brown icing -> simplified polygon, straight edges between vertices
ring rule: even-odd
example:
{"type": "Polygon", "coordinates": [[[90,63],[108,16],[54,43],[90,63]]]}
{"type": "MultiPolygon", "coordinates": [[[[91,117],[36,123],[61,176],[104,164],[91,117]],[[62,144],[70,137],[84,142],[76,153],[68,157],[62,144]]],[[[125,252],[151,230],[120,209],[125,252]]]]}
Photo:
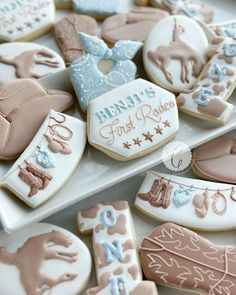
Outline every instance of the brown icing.
{"type": "Polygon", "coordinates": [[[55,26],[55,34],[58,42],[62,51],[66,64],[69,65],[75,60],[79,58],[84,54],[78,35],[81,32],[86,33],[90,35],[97,35],[97,23],[95,19],[89,16],[76,14],[77,13],[71,13],[59,21],[55,26]]]}
{"type": "Polygon", "coordinates": [[[185,103],[185,99],[183,95],[179,95],[176,99],[177,106],[180,107],[184,105],[185,103]]]}
{"type": "Polygon", "coordinates": [[[72,151],[69,145],[66,143],[56,139],[50,136],[45,134],[45,138],[47,139],[48,143],[48,148],[51,152],[55,153],[70,154],[72,153],[72,151]]]}
{"type": "Polygon", "coordinates": [[[181,36],[185,31],[185,28],[182,26],[177,24],[177,20],[174,18],[174,25],[172,42],[168,45],[162,45],[158,47],[155,51],[148,51],[148,57],[154,64],[157,67],[162,71],[165,76],[167,81],[171,84],[173,84],[173,79],[172,75],[168,70],[169,63],[173,60],[178,60],[181,65],[181,79],[182,83],[189,83],[189,78],[190,72],[189,74],[188,66],[189,62],[193,62],[192,71],[192,76],[197,77],[199,76],[203,68],[203,64],[199,55],[195,49],[184,40],[181,36]]]}
{"type": "Polygon", "coordinates": [[[36,72],[32,71],[36,65],[43,65],[48,67],[55,68],[59,67],[59,63],[57,60],[53,60],[55,56],[54,56],[52,52],[46,49],[39,49],[37,50],[28,50],[13,58],[8,58],[5,56],[0,56],[0,62],[15,67],[15,71],[16,77],[21,78],[36,78],[36,79],[40,78],[45,75],[41,75],[36,72]]]}
{"type": "Polygon", "coordinates": [[[236,282],[235,259],[236,248],[233,246],[218,246],[203,238],[189,230],[171,223],[167,223],[158,227],[146,238],[142,241],[141,248],[141,262],[145,275],[147,278],[163,285],[175,287],[188,290],[196,290],[201,293],[212,294],[222,294],[233,295],[236,291],[236,282]]]}
{"type": "Polygon", "coordinates": [[[126,209],[129,208],[128,203],[129,202],[123,201],[103,201],[102,204],[106,206],[111,206],[116,210],[121,211],[126,209]]]}
{"type": "Polygon", "coordinates": [[[225,102],[220,99],[215,97],[216,98],[211,99],[208,104],[209,105],[205,106],[198,105],[198,111],[203,114],[213,117],[218,117],[225,111],[226,107],[227,106],[225,102]]]}
{"type": "Polygon", "coordinates": [[[225,54],[220,54],[218,57],[218,59],[223,60],[228,64],[231,64],[229,65],[233,64],[234,60],[234,58],[230,56],[226,56],[225,54]]]}
{"type": "Polygon", "coordinates": [[[92,219],[96,218],[99,210],[99,207],[96,205],[92,207],[87,209],[82,210],[81,213],[82,217],[92,219]]]}
{"type": "Polygon", "coordinates": [[[212,45],[218,45],[224,42],[226,40],[224,38],[216,37],[217,38],[213,38],[211,41],[212,45]]]}
{"type": "Polygon", "coordinates": [[[197,194],[193,199],[193,204],[195,208],[195,212],[198,217],[203,218],[207,215],[209,208],[209,203],[210,201],[208,191],[207,189],[203,194],[197,194]]]}
{"type": "Polygon", "coordinates": [[[225,91],[225,87],[222,85],[217,85],[217,84],[212,87],[212,88],[214,92],[215,95],[218,96],[223,92],[225,91]]]}
{"type": "Polygon", "coordinates": [[[128,268],[128,272],[129,272],[133,279],[134,280],[136,280],[138,276],[139,272],[139,268],[138,265],[134,265],[128,268]]]}
{"type": "Polygon", "coordinates": [[[40,295],[47,291],[49,291],[57,285],[65,282],[72,281],[77,277],[77,274],[69,273],[65,273],[57,278],[53,278],[42,272],[42,268],[45,261],[52,259],[63,260],[69,263],[76,262],[78,254],[76,253],[60,251],[49,247],[50,244],[61,246],[67,248],[71,245],[71,241],[62,233],[54,230],[53,232],[42,234],[31,238],[26,241],[25,244],[14,253],[8,252],[6,248],[0,248],[0,263],[16,266],[20,273],[20,280],[27,295],[40,295]]]}
{"type": "Polygon", "coordinates": [[[118,233],[122,235],[125,235],[127,230],[126,227],[126,216],[124,214],[120,214],[117,219],[117,221],[116,225],[107,229],[107,233],[110,235],[113,235],[118,233]]]}
{"type": "Polygon", "coordinates": [[[146,294],[151,295],[157,295],[157,291],[155,285],[155,284],[156,283],[147,281],[143,281],[139,283],[138,284],[133,291],[129,292],[129,295],[142,295],[146,294]]]}
{"type": "Polygon", "coordinates": [[[98,224],[95,228],[95,232],[98,233],[106,228],[105,227],[105,226],[101,224],[98,224]]]}

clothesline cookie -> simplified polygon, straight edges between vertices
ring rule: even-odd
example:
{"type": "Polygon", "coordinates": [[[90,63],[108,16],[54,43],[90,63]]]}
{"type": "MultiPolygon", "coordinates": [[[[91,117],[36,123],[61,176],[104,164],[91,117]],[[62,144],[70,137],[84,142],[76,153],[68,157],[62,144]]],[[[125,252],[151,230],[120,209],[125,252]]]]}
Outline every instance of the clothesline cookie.
{"type": "Polygon", "coordinates": [[[88,135],[89,143],[109,156],[117,160],[124,161],[133,159],[147,155],[165,144],[175,136],[179,128],[178,112],[175,100],[175,96],[171,93],[159,87],[154,84],[142,79],[138,79],[111,91],[90,102],[88,112],[88,135]]]}
{"type": "Polygon", "coordinates": [[[222,37],[236,38],[236,20],[232,20],[230,21],[219,23],[210,24],[208,25],[211,30],[219,37],[222,37]]]}
{"type": "Polygon", "coordinates": [[[54,2],[56,6],[57,9],[68,9],[72,8],[72,0],[54,0],[54,2]]]}
{"type": "Polygon", "coordinates": [[[236,204],[236,187],[229,184],[216,183],[195,179],[193,179],[158,173],[153,171],[148,171],[146,176],[136,196],[135,203],[134,205],[142,212],[154,218],[163,222],[171,222],[179,224],[183,226],[199,230],[215,231],[228,230],[236,228],[235,216],[236,204]]]}
{"type": "Polygon", "coordinates": [[[87,290],[87,294],[91,295],[114,294],[126,294],[135,295],[140,294],[157,295],[157,290],[154,282],[144,281],[142,279],[142,272],[139,263],[138,253],[137,253],[133,223],[128,203],[124,201],[103,201],[105,202],[79,212],[78,217],[78,223],[79,229],[82,234],[93,232],[93,245],[97,278],[98,286],[87,290]]]}
{"type": "Polygon", "coordinates": [[[81,294],[88,282],[92,267],[91,262],[91,257],[88,248],[80,239],[70,232],[60,227],[49,224],[40,223],[31,225],[12,234],[7,234],[2,230],[0,233],[0,275],[1,279],[0,290],[0,294],[23,295],[41,295],[45,294],[58,295],[66,294],[69,295],[81,294]]]}
{"type": "Polygon", "coordinates": [[[80,160],[83,154],[86,143],[86,127],[85,123],[76,118],[50,110],[49,114],[30,144],[24,152],[13,165],[0,182],[0,186],[7,188],[29,206],[34,208],[39,206],[45,202],[57,192],[64,184],[74,171],[80,160]]]}

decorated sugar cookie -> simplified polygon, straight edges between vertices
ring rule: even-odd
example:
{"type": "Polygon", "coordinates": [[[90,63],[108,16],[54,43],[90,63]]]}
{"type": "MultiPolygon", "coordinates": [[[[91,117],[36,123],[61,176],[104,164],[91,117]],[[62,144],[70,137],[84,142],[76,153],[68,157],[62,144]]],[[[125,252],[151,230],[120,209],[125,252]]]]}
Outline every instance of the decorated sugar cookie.
{"type": "Polygon", "coordinates": [[[233,105],[226,102],[226,101],[231,95],[236,86],[236,40],[230,38],[224,39],[219,38],[215,40],[220,43],[216,45],[216,50],[213,56],[203,70],[194,88],[189,91],[183,91],[177,98],[178,105],[180,110],[200,119],[213,122],[215,124],[225,124],[229,119],[233,110],[233,105]]]}
{"type": "Polygon", "coordinates": [[[218,37],[223,37],[236,38],[236,20],[232,20],[232,21],[225,22],[213,24],[210,24],[209,27],[218,37]]]}
{"type": "Polygon", "coordinates": [[[171,16],[163,19],[155,26],[149,35],[145,43],[143,56],[145,69],[151,80],[157,84],[173,92],[177,93],[186,89],[191,89],[195,84],[201,72],[206,61],[205,53],[208,45],[207,39],[201,27],[195,22],[189,18],[182,16],[171,16]]]}
{"type": "Polygon", "coordinates": [[[15,42],[13,43],[6,43],[0,45],[0,84],[19,78],[40,78],[49,74],[65,69],[65,64],[62,58],[55,52],[43,46],[37,44],[31,43],[27,43],[15,42]]]}
{"type": "Polygon", "coordinates": [[[144,41],[147,37],[151,30],[159,20],[169,15],[168,13],[160,9],[152,8],[148,7],[136,7],[128,13],[115,15],[108,18],[103,22],[101,30],[102,37],[107,41],[111,43],[114,43],[120,40],[144,41]]]}
{"type": "Polygon", "coordinates": [[[54,2],[56,6],[57,9],[70,9],[72,6],[72,0],[54,0],[54,2]]]}
{"type": "Polygon", "coordinates": [[[108,294],[128,294],[133,295],[142,294],[157,295],[157,290],[155,284],[152,282],[142,280],[142,272],[140,268],[135,239],[132,219],[128,204],[126,201],[106,201],[102,203],[78,213],[78,224],[80,232],[85,234],[92,231],[93,233],[93,241],[94,253],[97,276],[98,286],[88,289],[87,294],[93,295],[97,294],[101,295],[108,294]]]}
{"type": "Polygon", "coordinates": [[[21,41],[29,41],[38,37],[41,35],[50,31],[53,25],[55,16],[55,8],[53,0],[0,0],[0,39],[2,42],[21,41]]]}
{"type": "Polygon", "coordinates": [[[81,158],[86,144],[86,127],[85,123],[75,118],[51,110],[48,116],[27,148],[14,164],[1,181],[0,185],[9,189],[25,203],[34,208],[39,206],[46,201],[60,189],[71,175],[81,158]]]}
{"type": "Polygon", "coordinates": [[[102,19],[108,16],[110,16],[116,14],[120,11],[122,2],[122,0],[76,0],[72,0],[73,8],[74,11],[80,13],[91,15],[99,19],[102,19]]]}
{"type": "Polygon", "coordinates": [[[153,171],[149,171],[146,176],[137,194],[135,201],[135,206],[144,213],[158,220],[165,222],[173,222],[188,227],[199,230],[215,231],[216,230],[227,230],[236,228],[235,216],[236,204],[236,187],[228,184],[217,183],[200,180],[181,177],[158,173],[153,171]]]}
{"type": "Polygon", "coordinates": [[[159,284],[169,287],[186,290],[188,294],[193,291],[199,294],[209,294],[216,295],[220,294],[234,295],[236,291],[236,273],[235,264],[236,260],[235,256],[236,248],[234,245],[226,246],[217,245],[200,236],[194,232],[177,225],[171,223],[167,223],[157,227],[151,234],[144,238],[140,247],[142,268],[147,279],[151,280],[159,284]]]}
{"type": "Polygon", "coordinates": [[[84,33],[80,33],[80,39],[86,54],[72,64],[70,68],[70,77],[79,101],[82,111],[86,112],[89,102],[95,99],[105,93],[130,81],[134,80],[136,75],[137,69],[135,64],[131,60],[143,44],[141,42],[127,41],[118,41],[111,50],[99,37],[90,36],[84,33]]]}
{"type": "Polygon", "coordinates": [[[103,95],[90,103],[88,111],[88,138],[91,145],[105,153],[112,158],[119,160],[129,160],[143,156],[157,149],[166,143],[175,136],[179,128],[178,113],[174,95],[167,91],[145,80],[139,79],[112,90],[108,93],[103,95]]]}
{"type": "Polygon", "coordinates": [[[56,90],[45,90],[37,81],[30,79],[19,79],[14,81],[6,83],[0,87],[0,159],[8,160],[18,157],[25,149],[31,141],[48,114],[49,110],[52,109],[56,111],[63,111],[69,108],[73,103],[73,97],[67,92],[56,90]]]}
{"type": "Polygon", "coordinates": [[[54,30],[55,36],[63,55],[65,61],[68,66],[75,60],[81,57],[84,53],[81,43],[78,37],[78,33],[82,32],[86,33],[90,35],[97,35],[97,24],[96,20],[89,16],[72,13],[67,15],[56,24],[54,30]]]}
{"type": "Polygon", "coordinates": [[[80,294],[86,286],[91,272],[91,257],[88,248],[80,239],[70,232],[60,227],[49,224],[41,223],[31,225],[12,234],[7,234],[2,230],[0,233],[0,275],[1,279],[0,290],[0,294],[23,295],[45,295],[43,294],[60,295],[64,294],[71,295],[80,294]]]}

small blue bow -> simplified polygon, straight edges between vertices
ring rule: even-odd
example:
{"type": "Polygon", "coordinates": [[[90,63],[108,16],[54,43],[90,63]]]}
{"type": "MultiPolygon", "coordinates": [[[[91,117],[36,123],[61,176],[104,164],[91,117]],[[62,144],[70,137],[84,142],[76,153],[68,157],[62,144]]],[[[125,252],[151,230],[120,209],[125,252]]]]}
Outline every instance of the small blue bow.
{"type": "Polygon", "coordinates": [[[223,46],[224,53],[225,55],[231,57],[235,57],[236,55],[236,44],[227,44],[223,46]]]}
{"type": "Polygon", "coordinates": [[[197,96],[194,100],[195,103],[200,105],[207,106],[210,100],[209,101],[209,96],[211,96],[215,93],[214,92],[212,89],[206,88],[201,89],[197,94],[197,96]]]}
{"type": "Polygon", "coordinates": [[[217,79],[219,83],[221,81],[222,81],[227,72],[228,68],[224,66],[222,67],[218,64],[214,64],[211,71],[209,73],[208,77],[213,80],[217,79]]]}
{"type": "Polygon", "coordinates": [[[115,44],[113,48],[108,48],[108,47],[104,41],[95,36],[91,36],[87,34],[83,33],[80,33],[79,35],[85,52],[95,56],[98,56],[105,59],[110,59],[115,61],[128,60],[132,59],[140,48],[141,48],[143,44],[142,42],[130,41],[119,41],[115,44]]]}

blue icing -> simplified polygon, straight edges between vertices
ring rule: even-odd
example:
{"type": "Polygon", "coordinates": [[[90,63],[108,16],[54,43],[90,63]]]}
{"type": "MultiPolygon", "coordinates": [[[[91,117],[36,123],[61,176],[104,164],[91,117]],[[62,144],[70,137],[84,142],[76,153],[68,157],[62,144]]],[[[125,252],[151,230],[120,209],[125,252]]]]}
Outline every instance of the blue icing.
{"type": "Polygon", "coordinates": [[[207,88],[203,88],[197,93],[197,97],[194,100],[195,103],[199,105],[206,106],[207,106],[210,100],[209,97],[213,95],[214,93],[215,92],[211,89],[207,88]]]}
{"type": "Polygon", "coordinates": [[[120,276],[113,276],[109,279],[109,283],[110,287],[111,295],[121,295],[119,294],[129,295],[129,293],[125,288],[124,283],[125,285],[125,277],[122,275],[118,275],[120,276]]]}
{"type": "Polygon", "coordinates": [[[107,209],[103,211],[100,218],[101,219],[101,223],[105,226],[109,228],[115,226],[117,221],[117,216],[115,212],[114,211],[114,210],[107,209]]]}
{"type": "Polygon", "coordinates": [[[217,80],[219,82],[223,80],[227,72],[227,67],[223,66],[222,68],[219,64],[214,64],[210,72],[209,73],[208,77],[213,80],[217,80]]]}
{"type": "Polygon", "coordinates": [[[109,16],[115,14],[117,14],[120,10],[122,1],[120,0],[73,0],[73,9],[77,12],[94,15],[101,16],[109,16]]]}
{"type": "Polygon", "coordinates": [[[43,148],[39,148],[37,152],[35,154],[35,158],[37,163],[44,168],[48,169],[56,167],[55,166],[55,159],[53,154],[47,151],[42,149],[43,148]]]}
{"type": "Polygon", "coordinates": [[[173,198],[173,203],[174,203],[176,207],[180,207],[184,205],[185,205],[190,202],[192,198],[192,194],[194,190],[181,186],[176,190],[175,190],[173,198]]]}
{"type": "Polygon", "coordinates": [[[129,59],[132,59],[142,45],[142,42],[126,41],[120,41],[116,43],[112,49],[108,48],[106,44],[100,39],[80,32],[80,38],[83,45],[84,49],[87,54],[83,56],[72,64],[70,68],[70,75],[76,92],[78,97],[81,108],[86,113],[89,102],[109,91],[113,90],[113,89],[131,81],[135,79],[137,69],[135,64],[129,59]],[[112,60],[116,63],[114,65],[108,74],[104,74],[98,69],[98,64],[102,59],[112,60]]]}
{"type": "Polygon", "coordinates": [[[124,259],[124,255],[123,251],[122,242],[119,240],[115,240],[113,243],[109,242],[104,242],[103,245],[106,258],[106,262],[109,263],[113,262],[116,258],[117,259],[120,261],[121,261],[124,259]]]}
{"type": "Polygon", "coordinates": [[[234,25],[230,26],[225,28],[225,32],[227,35],[227,36],[231,38],[235,38],[236,36],[236,26],[234,25]]]}
{"type": "Polygon", "coordinates": [[[194,17],[196,15],[196,11],[195,9],[191,9],[186,3],[178,3],[178,1],[176,0],[167,0],[167,2],[171,5],[178,5],[179,12],[182,12],[189,17],[194,17]]]}
{"type": "Polygon", "coordinates": [[[236,55],[236,44],[226,44],[225,46],[224,44],[223,50],[225,55],[231,57],[235,57],[236,55]]]}

